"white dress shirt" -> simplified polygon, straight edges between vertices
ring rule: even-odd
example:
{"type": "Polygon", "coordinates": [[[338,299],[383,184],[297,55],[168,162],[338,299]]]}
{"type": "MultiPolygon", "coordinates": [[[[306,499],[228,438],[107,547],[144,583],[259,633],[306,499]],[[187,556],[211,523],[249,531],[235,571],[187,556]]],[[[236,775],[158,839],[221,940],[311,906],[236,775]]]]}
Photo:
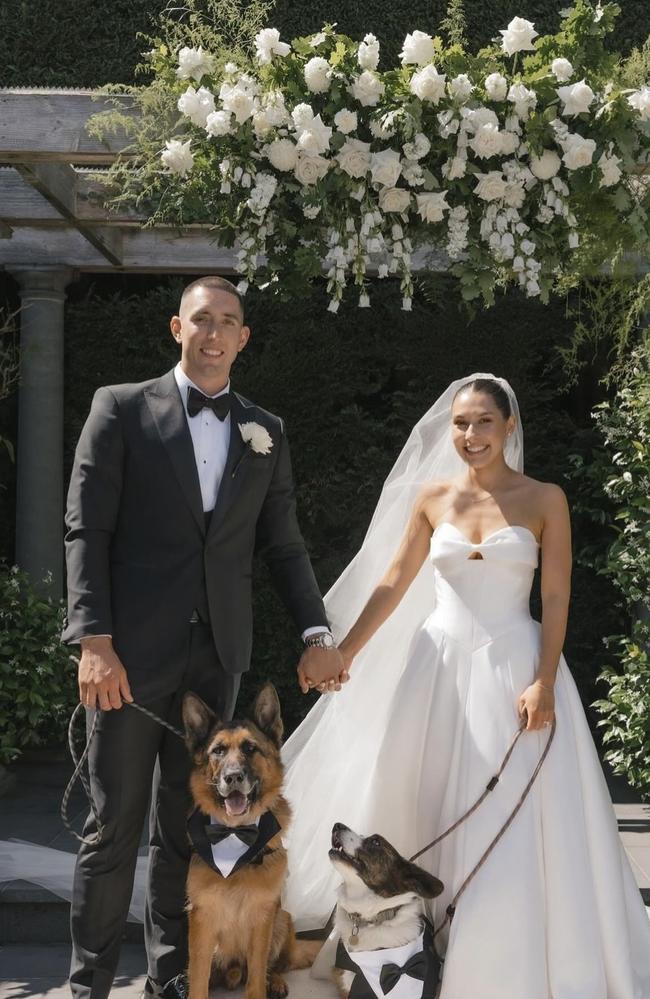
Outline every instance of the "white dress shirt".
{"type": "MultiPolygon", "coordinates": [[[[179,362],[173,371],[184,408],[191,436],[200,485],[204,512],[210,511],[214,508],[222,476],[225,468],[230,440],[231,426],[231,418],[229,413],[222,422],[210,408],[204,408],[196,416],[189,418],[187,411],[187,400],[190,386],[205,395],[206,394],[184,373],[179,362]]],[[[230,392],[230,381],[223,389],[210,399],[230,392]]]]}

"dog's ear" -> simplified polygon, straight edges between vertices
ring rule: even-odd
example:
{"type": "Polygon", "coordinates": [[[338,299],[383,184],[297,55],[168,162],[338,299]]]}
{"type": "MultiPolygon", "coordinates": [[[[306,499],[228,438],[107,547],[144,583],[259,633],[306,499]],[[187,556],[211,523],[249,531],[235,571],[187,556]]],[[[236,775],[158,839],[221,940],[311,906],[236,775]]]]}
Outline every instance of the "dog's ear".
{"type": "Polygon", "coordinates": [[[259,729],[273,741],[278,748],[282,745],[283,725],[279,700],[275,687],[271,683],[267,683],[260,691],[256,699],[253,712],[254,720],[259,729]]]}
{"type": "Polygon", "coordinates": [[[182,715],[185,732],[186,743],[191,753],[195,752],[206,740],[217,719],[215,714],[198,695],[192,692],[188,692],[184,695],[182,707],[182,715]]]}
{"type": "Polygon", "coordinates": [[[432,898],[436,897],[442,893],[444,886],[442,882],[415,864],[406,862],[402,873],[403,883],[406,891],[412,891],[423,898],[432,898]]]}

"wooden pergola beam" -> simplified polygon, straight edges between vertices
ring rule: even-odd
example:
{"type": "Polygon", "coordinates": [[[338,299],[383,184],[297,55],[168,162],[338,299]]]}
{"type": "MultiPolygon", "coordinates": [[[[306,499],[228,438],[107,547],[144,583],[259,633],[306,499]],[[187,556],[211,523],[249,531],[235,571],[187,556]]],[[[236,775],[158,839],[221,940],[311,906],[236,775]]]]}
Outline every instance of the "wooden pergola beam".
{"type": "Polygon", "coordinates": [[[116,99],[126,114],[134,109],[133,99],[126,96],[110,99],[101,92],[27,89],[0,90],[0,162],[12,164],[38,160],[73,163],[81,165],[109,165],[128,142],[127,135],[118,133],[102,142],[86,133],[86,125],[91,115],[114,108],[116,99]]]}
{"type": "Polygon", "coordinates": [[[117,230],[100,229],[89,225],[77,217],[76,200],[77,179],[78,175],[69,164],[57,162],[41,162],[37,161],[17,164],[16,168],[21,176],[52,205],[64,220],[72,226],[112,264],[121,267],[121,233],[117,230]]]}

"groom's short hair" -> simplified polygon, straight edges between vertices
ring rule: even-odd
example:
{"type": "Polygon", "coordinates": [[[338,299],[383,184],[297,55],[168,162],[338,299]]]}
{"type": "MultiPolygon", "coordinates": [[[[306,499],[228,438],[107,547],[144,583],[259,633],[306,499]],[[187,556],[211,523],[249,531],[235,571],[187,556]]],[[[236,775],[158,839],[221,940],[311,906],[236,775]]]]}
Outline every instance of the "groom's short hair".
{"type": "Polygon", "coordinates": [[[181,305],[188,294],[196,288],[200,287],[217,289],[225,291],[235,297],[239,304],[243,322],[244,316],[244,304],[243,297],[235,285],[227,279],[217,275],[208,275],[197,278],[184,288],[181,297],[181,305]]]}

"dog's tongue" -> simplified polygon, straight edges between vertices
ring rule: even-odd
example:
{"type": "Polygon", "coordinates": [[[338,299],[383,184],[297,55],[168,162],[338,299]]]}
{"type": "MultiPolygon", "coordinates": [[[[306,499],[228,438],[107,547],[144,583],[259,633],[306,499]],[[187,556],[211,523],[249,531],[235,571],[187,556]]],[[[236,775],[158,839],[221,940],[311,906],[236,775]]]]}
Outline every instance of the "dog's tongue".
{"type": "Polygon", "coordinates": [[[232,792],[225,800],[225,805],[227,813],[235,816],[243,814],[247,809],[248,805],[248,801],[246,796],[240,792],[232,792]]]}

